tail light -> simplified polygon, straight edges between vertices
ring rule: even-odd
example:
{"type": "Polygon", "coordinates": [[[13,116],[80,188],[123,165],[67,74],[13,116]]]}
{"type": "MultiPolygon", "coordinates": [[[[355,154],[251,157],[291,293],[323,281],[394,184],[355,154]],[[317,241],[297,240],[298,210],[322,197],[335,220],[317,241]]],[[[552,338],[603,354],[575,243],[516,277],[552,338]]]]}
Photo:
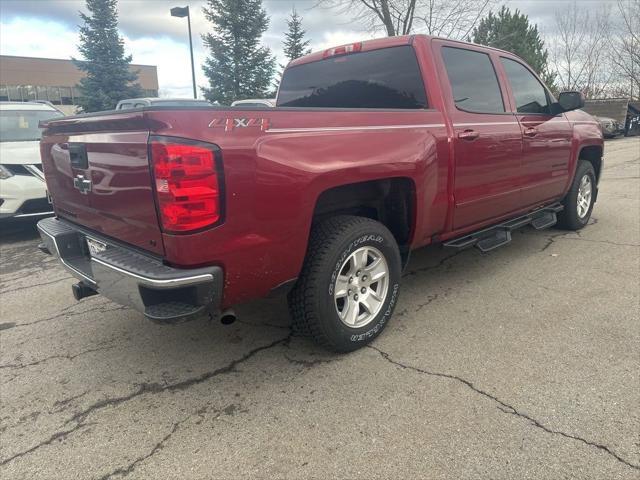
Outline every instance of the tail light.
{"type": "Polygon", "coordinates": [[[177,233],[191,231],[214,225],[222,220],[222,195],[221,190],[222,178],[218,155],[219,150],[216,146],[204,143],[165,137],[152,137],[150,141],[150,153],[159,213],[164,231],[177,233]]]}
{"type": "Polygon", "coordinates": [[[334,56],[347,54],[352,53],[360,52],[362,49],[362,42],[357,43],[349,44],[336,47],[328,49],[323,52],[323,58],[326,58],[334,56]]]}

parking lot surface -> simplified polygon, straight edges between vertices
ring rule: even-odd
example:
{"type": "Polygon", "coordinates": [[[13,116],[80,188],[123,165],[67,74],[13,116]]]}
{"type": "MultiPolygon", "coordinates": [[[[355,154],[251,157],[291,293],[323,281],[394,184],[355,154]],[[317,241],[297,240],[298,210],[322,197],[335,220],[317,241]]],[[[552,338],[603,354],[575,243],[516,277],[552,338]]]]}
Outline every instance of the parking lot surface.
{"type": "Polygon", "coordinates": [[[605,171],[591,224],[578,233],[556,230],[515,232],[512,244],[484,256],[475,250],[458,252],[432,247],[415,252],[403,280],[403,288],[395,316],[385,332],[368,347],[348,355],[328,354],[305,339],[290,336],[286,305],[283,296],[238,307],[239,320],[229,327],[204,319],[176,326],[160,326],[99,296],[76,302],[71,295],[72,278],[52,259],[39,252],[33,223],[3,227],[1,241],[0,477],[4,479],[233,478],[550,478],[640,479],[640,138],[607,141],[605,171]]]}

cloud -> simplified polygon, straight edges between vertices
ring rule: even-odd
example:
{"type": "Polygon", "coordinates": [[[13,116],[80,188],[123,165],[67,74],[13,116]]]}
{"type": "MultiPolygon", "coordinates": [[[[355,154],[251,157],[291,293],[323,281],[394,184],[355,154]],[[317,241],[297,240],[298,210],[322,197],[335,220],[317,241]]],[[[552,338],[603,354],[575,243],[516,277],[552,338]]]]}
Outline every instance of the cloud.
{"type": "MultiPolygon", "coordinates": [[[[202,7],[207,3],[203,0],[119,0],[119,26],[125,41],[125,51],[133,55],[134,63],[157,65],[161,94],[168,96],[191,96],[191,76],[186,19],[170,17],[170,7],[189,5],[191,11],[197,82],[201,86],[206,84],[201,66],[207,55],[200,36],[212,29],[202,13],[202,7]]],[[[77,56],[77,30],[80,19],[77,12],[86,10],[84,0],[0,0],[0,50],[1,54],[64,58],[77,56]]],[[[373,37],[362,25],[331,9],[316,7],[318,0],[262,0],[270,19],[270,25],[262,41],[273,50],[279,63],[286,63],[282,51],[282,41],[288,15],[294,6],[303,19],[303,24],[314,51],[373,37]]],[[[557,10],[571,4],[573,0],[542,1],[538,0],[507,0],[506,4],[513,9],[517,8],[529,16],[531,21],[538,23],[542,32],[552,34],[555,28],[554,15],[557,10]]],[[[611,4],[616,0],[592,0],[581,2],[580,7],[594,11],[603,4],[611,4]]]]}
{"type": "Polygon", "coordinates": [[[36,18],[16,18],[8,22],[2,21],[0,25],[0,53],[10,55],[20,55],[53,58],[69,58],[73,56],[80,57],[77,49],[78,37],[77,33],[58,22],[51,20],[43,20],[36,18]]]}

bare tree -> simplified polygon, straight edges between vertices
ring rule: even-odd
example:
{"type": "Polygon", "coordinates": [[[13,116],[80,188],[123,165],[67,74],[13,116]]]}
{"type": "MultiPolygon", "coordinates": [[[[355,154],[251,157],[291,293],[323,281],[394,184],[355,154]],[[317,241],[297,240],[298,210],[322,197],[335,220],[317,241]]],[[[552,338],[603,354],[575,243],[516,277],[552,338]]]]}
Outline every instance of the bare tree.
{"type": "Polygon", "coordinates": [[[628,97],[632,99],[640,99],[640,0],[618,0],[617,7],[617,16],[619,20],[614,27],[611,37],[612,63],[618,76],[618,95],[628,97]]]}
{"type": "Polygon", "coordinates": [[[424,0],[421,4],[422,7],[416,16],[424,27],[424,33],[431,35],[448,38],[461,39],[465,40],[470,38],[473,30],[484,16],[489,12],[492,7],[497,6],[499,0],[424,0]]]}
{"type": "Polygon", "coordinates": [[[558,10],[555,17],[557,33],[551,40],[551,48],[552,64],[556,70],[558,87],[562,90],[578,90],[584,92],[588,98],[597,98],[603,96],[614,82],[615,77],[611,64],[610,44],[609,39],[611,30],[610,13],[608,6],[604,6],[593,15],[587,10],[574,3],[564,9],[558,10]]]}
{"type": "Polygon", "coordinates": [[[362,22],[367,28],[373,31],[384,30],[388,36],[403,35],[411,33],[423,33],[450,38],[463,39],[469,38],[473,29],[479,21],[492,7],[497,5],[500,0],[319,0],[317,5],[335,8],[339,13],[349,15],[353,20],[362,22]]]}

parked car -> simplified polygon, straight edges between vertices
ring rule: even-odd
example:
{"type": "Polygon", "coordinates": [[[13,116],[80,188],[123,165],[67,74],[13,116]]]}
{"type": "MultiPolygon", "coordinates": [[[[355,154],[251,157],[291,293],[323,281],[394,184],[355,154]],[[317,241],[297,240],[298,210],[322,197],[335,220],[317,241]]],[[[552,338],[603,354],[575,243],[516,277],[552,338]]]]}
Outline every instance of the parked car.
{"type": "Polygon", "coordinates": [[[232,108],[236,106],[249,107],[266,107],[270,108],[275,107],[276,99],[245,99],[243,100],[237,100],[231,103],[232,108]]]}
{"type": "Polygon", "coordinates": [[[53,209],[47,199],[45,182],[41,164],[39,142],[41,135],[41,130],[38,125],[40,121],[64,116],[63,113],[50,104],[41,102],[0,102],[0,219],[44,216],[53,214],[53,209]]]}
{"type": "Polygon", "coordinates": [[[510,242],[512,229],[529,225],[539,230],[558,224],[574,231],[586,226],[597,197],[604,141],[598,122],[580,109],[585,101],[579,92],[564,92],[556,100],[528,65],[511,53],[467,43],[417,35],[380,39],[333,48],[296,59],[285,69],[275,108],[250,110],[229,108],[192,109],[182,107],[84,115],[48,122],[42,142],[43,163],[58,218],[39,221],[43,250],[53,253],[79,281],[73,288],[76,299],[98,293],[143,312],[150,319],[172,322],[209,312],[221,312],[224,320],[232,319],[232,306],[277,291],[287,291],[294,327],[328,348],[345,352],[361,347],[380,334],[389,322],[399,298],[402,271],[412,250],[433,243],[456,249],[474,246],[485,252],[510,242]]]}
{"type": "Polygon", "coordinates": [[[211,106],[212,104],[206,100],[202,99],[174,98],[147,97],[145,98],[139,98],[120,100],[116,106],[116,110],[123,110],[146,107],[152,106],[173,107],[211,106]]]}
{"type": "Polygon", "coordinates": [[[613,118],[597,116],[593,118],[595,118],[599,123],[601,127],[604,138],[613,138],[619,135],[624,135],[625,131],[625,126],[621,124],[613,118]]]}

